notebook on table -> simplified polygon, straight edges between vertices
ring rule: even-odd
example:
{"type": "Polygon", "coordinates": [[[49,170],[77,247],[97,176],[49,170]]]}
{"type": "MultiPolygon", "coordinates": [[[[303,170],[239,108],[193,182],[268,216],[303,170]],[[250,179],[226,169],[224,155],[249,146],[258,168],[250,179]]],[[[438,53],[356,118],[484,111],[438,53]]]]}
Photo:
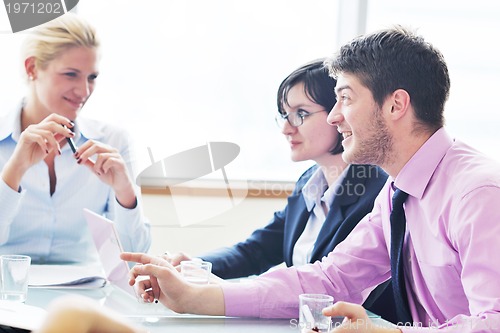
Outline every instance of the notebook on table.
{"type": "Polygon", "coordinates": [[[78,265],[56,264],[32,264],[30,268],[29,277],[29,288],[35,288],[58,289],[95,289],[105,287],[107,280],[100,265],[95,264],[89,265],[78,265]]]}

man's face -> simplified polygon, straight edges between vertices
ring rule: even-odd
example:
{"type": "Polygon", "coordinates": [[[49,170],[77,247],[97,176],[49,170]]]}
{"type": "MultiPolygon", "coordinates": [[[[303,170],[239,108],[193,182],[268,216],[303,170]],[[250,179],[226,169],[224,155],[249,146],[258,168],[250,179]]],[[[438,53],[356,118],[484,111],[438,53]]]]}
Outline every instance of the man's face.
{"type": "Polygon", "coordinates": [[[337,79],[337,84],[335,89],[337,97],[337,102],[327,118],[329,123],[338,127],[338,131],[343,134],[343,138],[342,144],[344,148],[343,158],[347,163],[360,164],[374,164],[382,167],[390,161],[392,153],[392,145],[393,139],[383,115],[381,108],[376,103],[370,90],[364,86],[358,78],[354,74],[342,73],[337,79]]]}

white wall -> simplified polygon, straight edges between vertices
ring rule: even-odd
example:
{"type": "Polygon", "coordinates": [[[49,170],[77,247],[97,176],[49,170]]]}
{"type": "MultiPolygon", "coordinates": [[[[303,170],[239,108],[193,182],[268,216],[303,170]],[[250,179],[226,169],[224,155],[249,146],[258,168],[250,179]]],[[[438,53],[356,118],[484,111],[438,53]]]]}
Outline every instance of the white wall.
{"type": "MultiPolygon", "coordinates": [[[[206,220],[192,225],[182,226],[178,225],[178,218],[172,196],[167,195],[143,194],[143,200],[145,213],[151,222],[152,241],[151,254],[159,255],[167,250],[171,252],[183,251],[192,255],[196,255],[223,246],[228,246],[245,239],[256,228],[266,225],[273,215],[274,211],[280,210],[286,206],[286,198],[272,198],[268,197],[262,198],[248,197],[244,199],[233,208],[206,220]]],[[[221,198],[214,197],[200,197],[192,196],[179,199],[214,203],[221,198]]],[[[203,214],[196,206],[192,206],[193,212],[198,209],[198,213],[203,214]]]]}

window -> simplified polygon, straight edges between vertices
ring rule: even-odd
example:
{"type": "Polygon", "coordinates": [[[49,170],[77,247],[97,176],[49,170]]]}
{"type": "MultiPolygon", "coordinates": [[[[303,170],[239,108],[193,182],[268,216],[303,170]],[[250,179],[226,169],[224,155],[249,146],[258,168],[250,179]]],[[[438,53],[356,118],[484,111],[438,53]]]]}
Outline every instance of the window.
{"type": "MultiPolygon", "coordinates": [[[[295,180],[312,162],[290,162],[288,145],[273,120],[276,110],[276,91],[281,80],[294,69],[307,61],[334,53],[339,45],[365,29],[371,31],[397,23],[413,26],[441,50],[448,62],[452,83],[450,99],[446,107],[447,126],[452,134],[500,160],[495,144],[499,137],[496,127],[500,122],[500,112],[492,99],[499,92],[500,62],[500,44],[496,42],[500,33],[500,5],[495,0],[479,0],[475,2],[451,0],[432,1],[364,0],[261,0],[245,1],[223,0],[145,0],[140,2],[128,0],[84,0],[77,5],[77,12],[95,25],[102,40],[102,57],[97,88],[82,112],[88,116],[116,123],[127,128],[137,141],[141,169],[151,165],[147,147],[151,147],[155,160],[213,141],[226,141],[238,144],[241,149],[239,156],[226,169],[228,178],[247,180],[295,180]],[[353,3],[360,5],[357,12],[345,7],[353,3]],[[358,27],[349,30],[348,24],[358,27]]],[[[3,105],[18,103],[24,92],[20,69],[19,48],[23,33],[10,34],[5,13],[0,11],[0,42],[3,50],[1,55],[0,98],[3,105]]]]}
{"type": "Polygon", "coordinates": [[[288,145],[274,122],[276,111],[276,92],[279,84],[293,69],[312,59],[330,55],[335,48],[336,4],[329,0],[279,0],[267,1],[199,0],[177,1],[151,0],[140,2],[119,0],[115,1],[85,0],[78,5],[78,12],[95,24],[103,40],[103,55],[98,86],[85,112],[95,116],[121,122],[131,130],[138,141],[143,163],[149,165],[147,146],[151,147],[155,160],[213,141],[228,141],[238,144],[241,148],[239,156],[227,167],[227,177],[235,179],[262,179],[295,180],[311,162],[296,163],[290,162],[288,145]]]}
{"type": "Polygon", "coordinates": [[[492,0],[478,0],[473,2],[462,0],[423,0],[413,1],[378,0],[369,2],[367,20],[367,32],[386,27],[393,23],[400,23],[415,29],[442,52],[447,62],[451,81],[450,96],[445,108],[446,127],[452,135],[500,161],[498,124],[500,124],[500,109],[494,99],[500,91],[499,79],[500,75],[500,45],[497,41],[500,34],[500,2],[492,0]]]}

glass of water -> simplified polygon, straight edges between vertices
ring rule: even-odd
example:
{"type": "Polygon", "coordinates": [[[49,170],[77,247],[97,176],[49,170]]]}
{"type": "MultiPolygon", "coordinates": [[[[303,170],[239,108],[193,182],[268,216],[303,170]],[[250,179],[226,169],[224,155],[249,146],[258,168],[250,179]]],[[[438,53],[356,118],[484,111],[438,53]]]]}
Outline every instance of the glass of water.
{"type": "Polygon", "coordinates": [[[21,302],[25,302],[27,298],[29,270],[31,262],[31,258],[29,256],[21,255],[0,255],[1,281],[1,286],[0,291],[2,300],[21,302]]]}
{"type": "Polygon", "coordinates": [[[317,332],[329,332],[331,328],[331,318],[323,315],[322,310],[325,308],[333,305],[333,297],[328,295],[320,294],[301,294],[299,297],[299,323],[301,328],[305,328],[317,332]]]}
{"type": "Polygon", "coordinates": [[[212,263],[208,262],[196,260],[192,260],[188,261],[181,261],[180,266],[181,264],[181,275],[188,281],[192,283],[199,284],[208,284],[210,280],[211,271],[212,263]]]}

